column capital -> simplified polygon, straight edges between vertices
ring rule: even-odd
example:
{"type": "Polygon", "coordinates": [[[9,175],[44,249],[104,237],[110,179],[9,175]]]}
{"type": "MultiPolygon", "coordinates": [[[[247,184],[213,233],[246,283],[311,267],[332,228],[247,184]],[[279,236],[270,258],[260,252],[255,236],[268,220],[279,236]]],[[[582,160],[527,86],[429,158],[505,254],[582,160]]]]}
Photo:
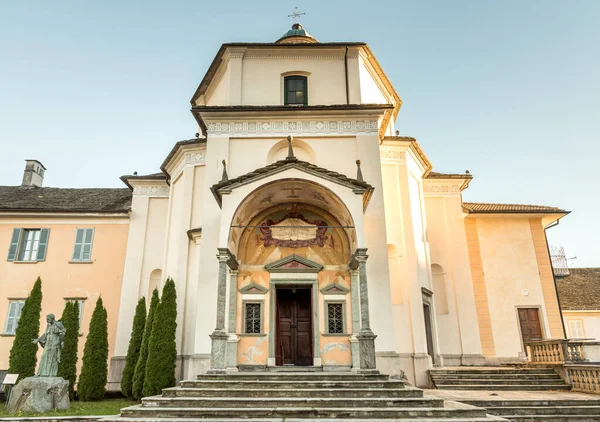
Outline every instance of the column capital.
{"type": "Polygon", "coordinates": [[[349,267],[352,271],[357,269],[360,262],[366,262],[369,256],[367,254],[367,248],[357,248],[353,255],[352,256],[349,263],[349,267]]]}
{"type": "Polygon", "coordinates": [[[218,254],[216,255],[219,262],[225,262],[230,269],[232,270],[236,270],[239,268],[239,264],[236,257],[235,256],[228,248],[217,248],[218,252],[218,254]]]}

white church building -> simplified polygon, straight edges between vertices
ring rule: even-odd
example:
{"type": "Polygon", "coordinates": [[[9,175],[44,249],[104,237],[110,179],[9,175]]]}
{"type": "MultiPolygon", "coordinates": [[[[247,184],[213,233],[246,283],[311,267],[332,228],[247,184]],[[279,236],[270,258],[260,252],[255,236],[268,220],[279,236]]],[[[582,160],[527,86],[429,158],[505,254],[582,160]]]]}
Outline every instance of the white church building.
{"type": "Polygon", "coordinates": [[[108,385],[118,388],[131,331],[136,301],[172,277],[177,285],[178,317],[177,324],[178,379],[194,378],[196,374],[302,366],[328,371],[355,371],[403,374],[417,386],[427,385],[427,371],[434,366],[487,365],[524,360],[527,340],[565,337],[544,231],[568,212],[546,206],[462,202],[473,175],[437,173],[416,139],[398,135],[394,125],[403,102],[367,44],[360,42],[319,42],[298,24],[274,43],[232,43],[222,45],[191,99],[191,110],[198,126],[198,137],[176,143],[156,174],[123,176],[122,180],[133,191],[121,287],[120,300],[108,385]]]}

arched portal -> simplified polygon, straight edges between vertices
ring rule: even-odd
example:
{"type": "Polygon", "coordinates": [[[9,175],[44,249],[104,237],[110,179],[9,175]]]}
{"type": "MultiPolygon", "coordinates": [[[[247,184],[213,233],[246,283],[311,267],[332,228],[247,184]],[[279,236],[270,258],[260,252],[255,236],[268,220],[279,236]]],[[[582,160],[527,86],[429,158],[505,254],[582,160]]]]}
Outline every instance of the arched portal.
{"type": "Polygon", "coordinates": [[[349,338],[353,332],[352,321],[351,274],[348,266],[357,243],[354,221],[347,207],[337,194],[326,187],[310,180],[296,179],[283,179],[262,185],[247,195],[233,215],[229,231],[228,248],[238,258],[239,272],[231,287],[238,293],[229,300],[235,300],[236,310],[235,331],[238,335],[237,366],[313,366],[350,367],[353,362],[349,338]]]}

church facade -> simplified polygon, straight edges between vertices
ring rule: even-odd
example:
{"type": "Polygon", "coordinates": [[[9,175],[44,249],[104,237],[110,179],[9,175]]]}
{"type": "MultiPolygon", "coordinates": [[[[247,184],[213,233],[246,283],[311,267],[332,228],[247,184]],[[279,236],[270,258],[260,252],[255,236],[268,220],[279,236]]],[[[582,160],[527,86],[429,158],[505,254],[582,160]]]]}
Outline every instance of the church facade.
{"type": "MultiPolygon", "coordinates": [[[[62,210],[62,217],[49,217],[41,205],[12,205],[21,193],[54,188],[32,186],[3,188],[8,202],[0,211],[0,241],[14,249],[13,259],[0,264],[2,292],[12,278],[21,278],[18,263],[27,251],[27,236],[43,217],[45,225],[62,224],[76,218],[95,230],[95,243],[109,220],[122,247],[109,250],[115,265],[90,265],[88,272],[101,280],[104,271],[118,272],[118,283],[88,287],[80,277],[57,281],[57,301],[69,298],[65,290],[82,288],[86,299],[100,295],[113,301],[109,388],[118,389],[137,300],[173,277],[177,287],[177,319],[178,379],[192,378],[199,373],[307,366],[325,370],[402,373],[418,386],[428,385],[427,370],[434,366],[491,365],[524,359],[527,340],[565,337],[544,230],[568,213],[556,207],[462,202],[462,194],[472,180],[472,174],[437,173],[416,139],[397,135],[394,124],[403,102],[366,43],[320,43],[297,24],[275,43],[224,43],[193,96],[190,109],[198,125],[198,137],[176,143],[156,174],[122,176],[127,189],[104,190],[112,199],[103,214],[97,209],[62,210]]],[[[50,260],[54,238],[46,235],[47,256],[29,273],[56,278],[58,263],[50,260]]],[[[9,295],[0,306],[0,314],[9,315],[14,306],[9,295]]],[[[103,249],[90,244],[90,260],[103,249]]],[[[1,341],[9,349],[10,336],[1,341]]]]}

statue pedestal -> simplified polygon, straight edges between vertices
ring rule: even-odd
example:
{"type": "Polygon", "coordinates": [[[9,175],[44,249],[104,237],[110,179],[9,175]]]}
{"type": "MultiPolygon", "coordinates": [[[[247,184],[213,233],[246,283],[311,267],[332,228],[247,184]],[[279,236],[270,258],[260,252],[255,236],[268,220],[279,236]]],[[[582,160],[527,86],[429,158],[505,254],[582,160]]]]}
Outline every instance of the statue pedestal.
{"type": "Polygon", "coordinates": [[[49,412],[53,410],[64,410],[69,409],[70,405],[69,396],[69,382],[63,378],[57,377],[29,377],[20,381],[17,385],[13,387],[7,409],[8,413],[17,413],[21,412],[34,413],[42,413],[49,412]]]}

